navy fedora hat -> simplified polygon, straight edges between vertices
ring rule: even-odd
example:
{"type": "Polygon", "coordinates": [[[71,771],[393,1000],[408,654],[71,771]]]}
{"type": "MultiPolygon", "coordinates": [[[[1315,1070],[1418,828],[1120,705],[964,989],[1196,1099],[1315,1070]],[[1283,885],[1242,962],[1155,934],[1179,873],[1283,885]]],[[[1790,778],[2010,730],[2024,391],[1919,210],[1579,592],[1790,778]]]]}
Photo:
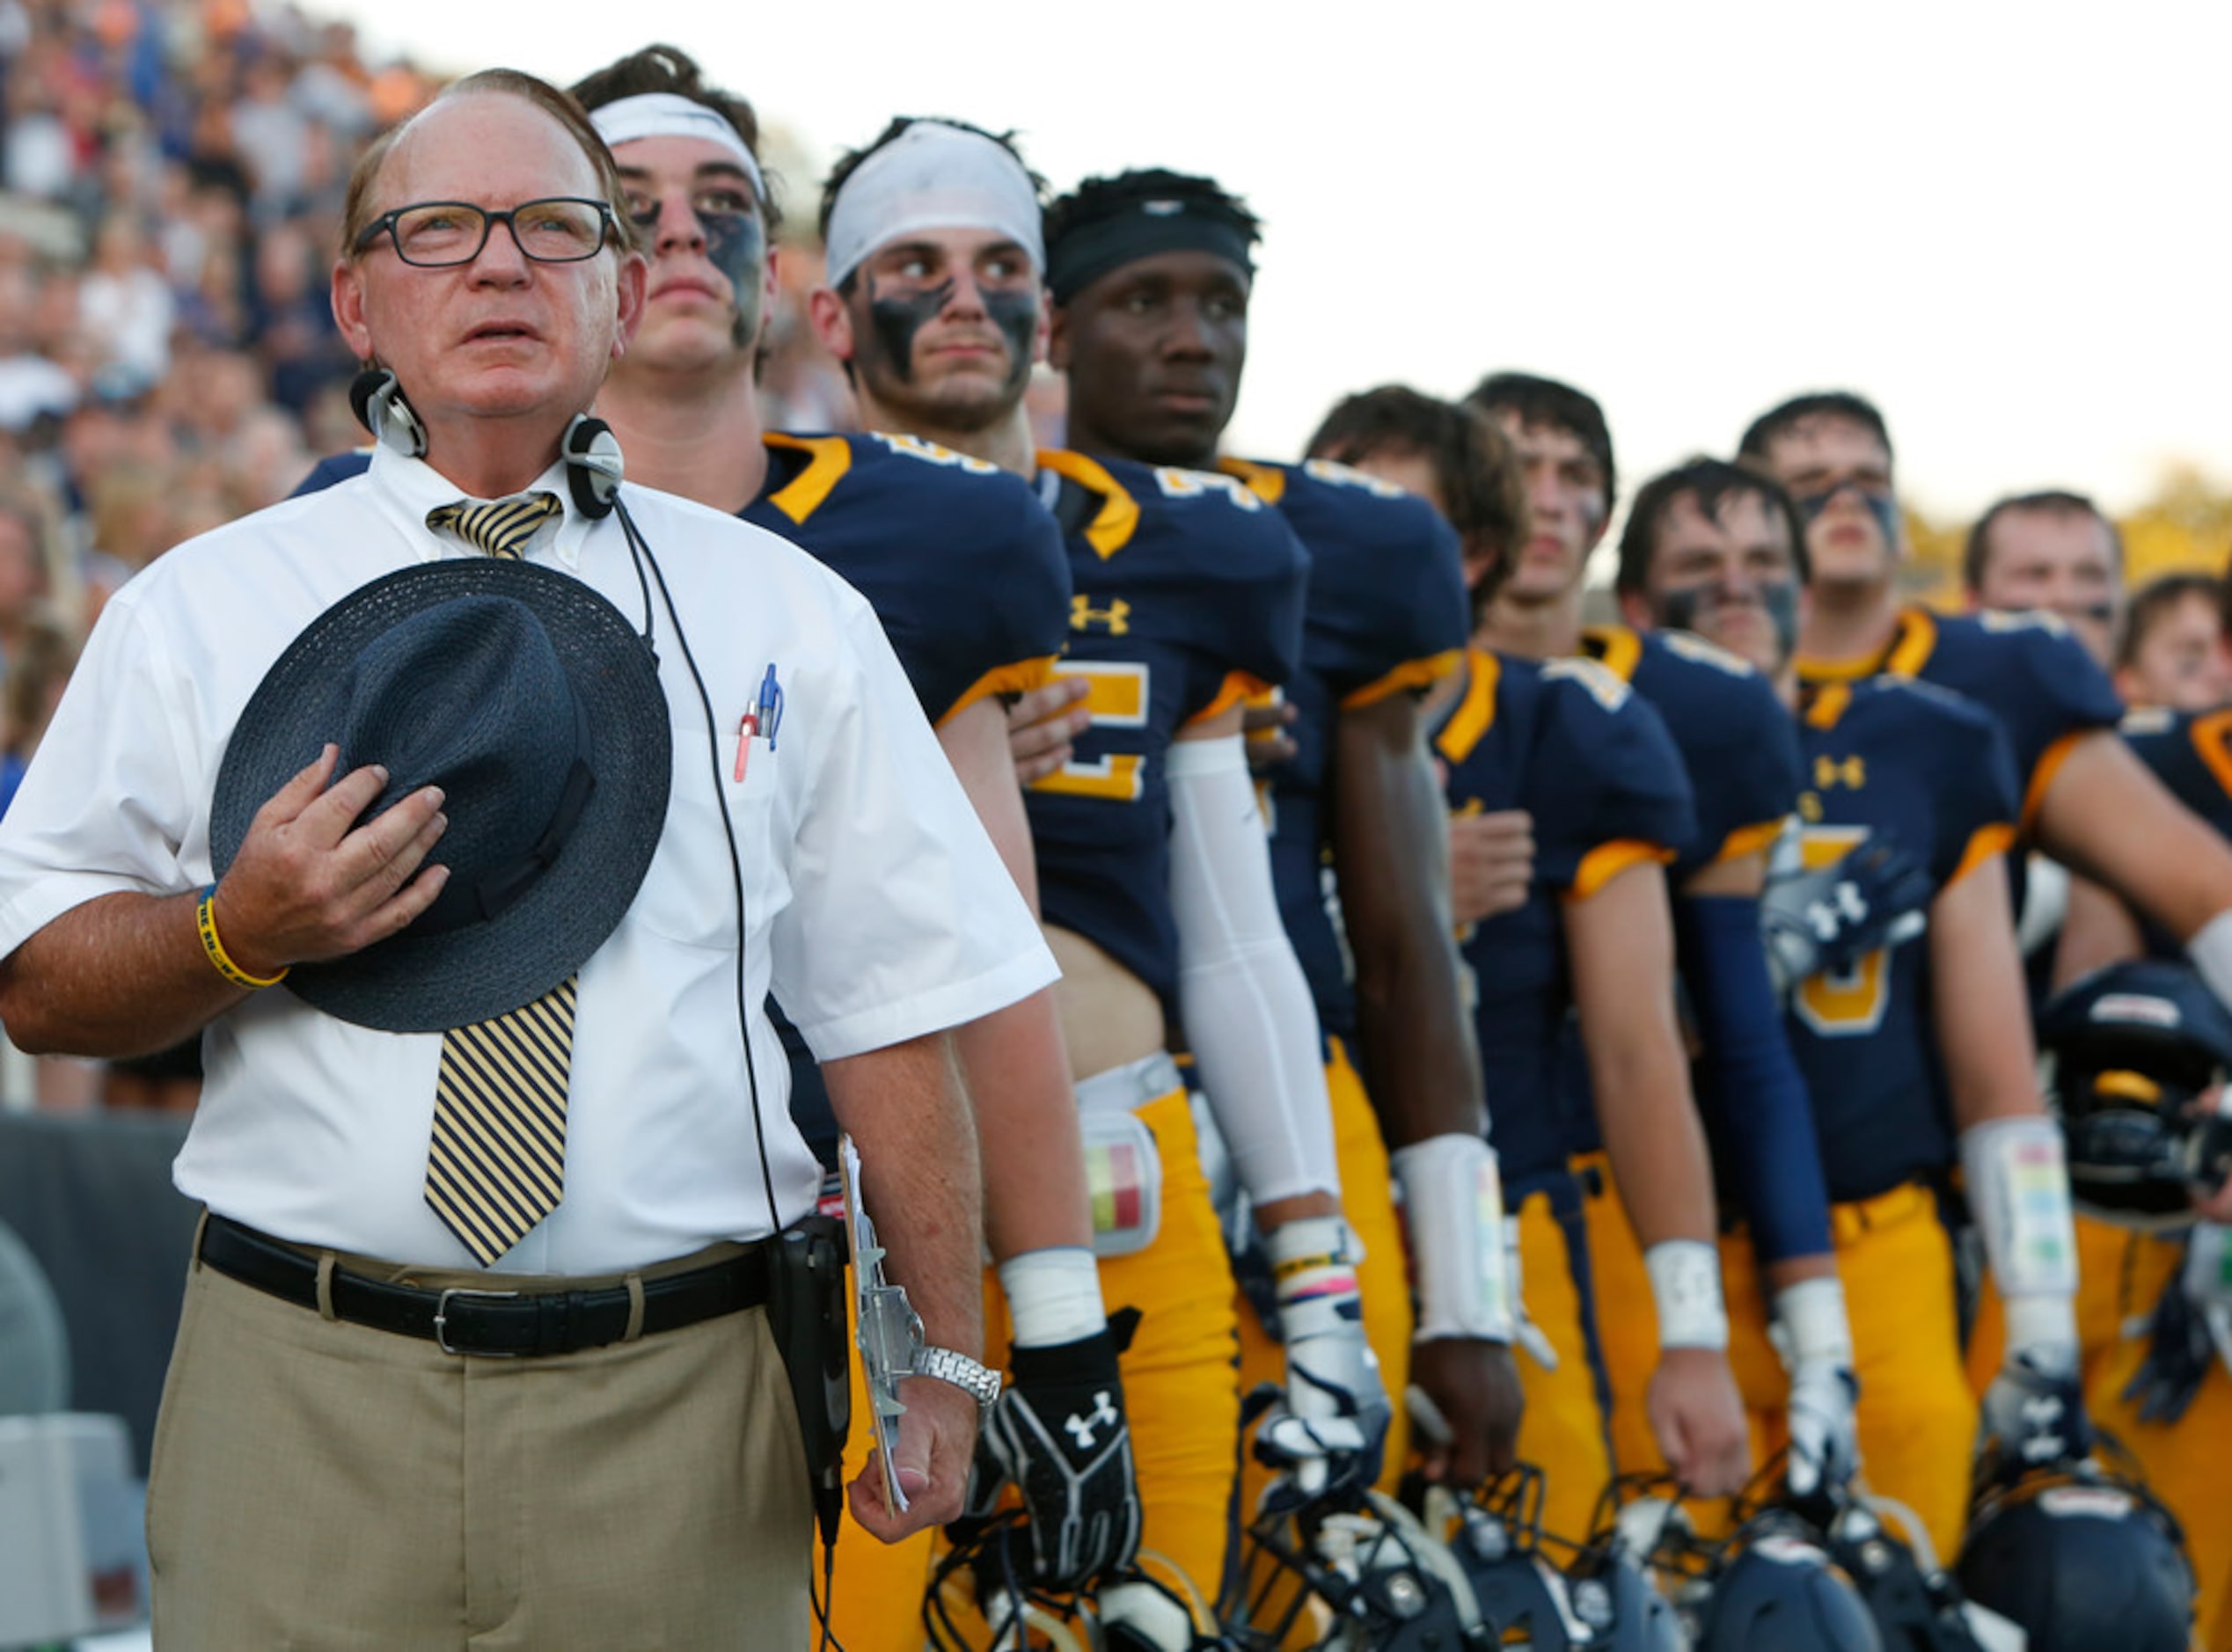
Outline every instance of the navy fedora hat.
{"type": "Polygon", "coordinates": [[[402,1033],[435,1032],[493,1018],[531,1002],[573,975],[617,925],[640,888],[663,827],[671,782],[670,717],[649,647],[616,608],[579,579],[521,561],[470,556],[414,566],[363,585],[321,614],[280,655],[243,710],[221,764],[212,807],[211,855],[218,877],[231,866],[260,806],[333,742],[340,747],[336,777],[374,762],[388,768],[387,786],[362,818],[368,820],[422,786],[443,787],[449,825],[429,858],[450,869],[442,896],[408,928],[355,954],[292,968],[284,984],[312,1006],[354,1024],[402,1033]]]}

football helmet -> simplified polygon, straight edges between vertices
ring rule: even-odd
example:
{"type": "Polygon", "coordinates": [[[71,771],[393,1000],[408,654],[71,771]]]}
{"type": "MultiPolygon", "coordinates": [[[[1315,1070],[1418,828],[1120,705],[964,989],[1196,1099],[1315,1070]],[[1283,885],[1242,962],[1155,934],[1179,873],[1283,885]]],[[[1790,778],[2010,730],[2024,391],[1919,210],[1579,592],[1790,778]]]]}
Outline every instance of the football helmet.
{"type": "Polygon", "coordinates": [[[2124,1652],[2185,1652],[2195,1617],[2195,1583],[2178,1523],[2141,1480],[2097,1459],[2023,1473],[2009,1483],[1983,1485],[1977,1495],[1957,1572],[1970,1601],[2023,1631],[2030,1652],[2084,1652],[2108,1646],[2124,1652]]]}
{"type": "MultiPolygon", "coordinates": [[[[1698,1536],[1670,1478],[1633,1475],[1616,1481],[1606,1492],[1614,1543],[1645,1559],[1673,1601],[1689,1644],[1701,1652],[1881,1652],[1889,1644],[1862,1596],[1813,1517],[1785,1502],[1783,1462],[1779,1453],[1760,1468],[1745,1491],[1730,1502],[1734,1531],[1719,1541],[1698,1536]]],[[[1819,1497],[1808,1502],[1826,1512],[1838,1506],[1819,1497]]]]}
{"type": "Polygon", "coordinates": [[[1432,1536],[1408,1509],[1373,1490],[1350,1498],[1321,1498],[1293,1508],[1290,1500],[1272,1500],[1245,1533],[1240,1592],[1223,1604],[1231,1643],[1249,1652],[1321,1648],[1327,1652],[1460,1652],[1492,1647],[1465,1571],[1445,1545],[1432,1536]]]}
{"type": "Polygon", "coordinates": [[[1618,1648],[1621,1652],[1680,1652],[1683,1643],[1673,1611],[1630,1550],[1605,1538],[1577,1544],[1543,1533],[1540,1521],[1545,1482],[1541,1469],[1523,1464],[1472,1498],[1460,1500],[1441,1488],[1412,1482],[1405,1488],[1405,1499],[1420,1506],[1428,1531],[1444,1539],[1471,1586],[1490,1644],[1530,1647],[1540,1652],[1567,1652],[1572,1648],[1618,1648]],[[1561,1567],[1548,1553],[1551,1547],[1572,1551],[1572,1558],[1561,1567]]]}
{"type": "Polygon", "coordinates": [[[1855,1494],[1834,1510],[1823,1531],[1821,1546],[1833,1565],[1850,1581],[1870,1612],[1884,1644],[1900,1652],[1978,1652],[1978,1640],[1971,1629],[1959,1587],[1938,1563],[1921,1522],[1901,1506],[1855,1494]],[[1891,1512],[1898,1524],[1896,1531],[1883,1521],[1881,1513],[1891,1512]]]}
{"type": "Polygon", "coordinates": [[[1756,1517],[1731,1536],[1698,1614],[1694,1645],[1699,1652],[1882,1652],[1884,1645],[1872,1616],[1853,1583],[1819,1545],[1807,1524],[1786,1511],[1772,1511],[1756,1517]]]}
{"type": "Polygon", "coordinates": [[[1183,1591],[1182,1576],[1145,1550],[1133,1566],[1103,1575],[1092,1589],[1072,1593],[1050,1590],[1034,1583],[1034,1553],[1027,1514],[1012,1509],[955,1522],[944,1529],[950,1546],[933,1568],[923,1604],[924,1644],[933,1652],[1211,1652],[1232,1645],[1219,1637],[1208,1605],[1183,1591]]]}
{"type": "Polygon", "coordinates": [[[2232,1018],[2193,970],[2181,964],[2150,960],[2119,963],[2088,974],[2051,1000],[2038,1016],[2038,1035],[2043,1086],[2065,1132],[2071,1195],[2079,1202],[2134,1225],[2169,1225],[2192,1219],[2188,1188],[2221,1183],[2232,1163],[2232,1121],[2194,1110],[2194,1104],[2232,1072],[2232,1018]]]}

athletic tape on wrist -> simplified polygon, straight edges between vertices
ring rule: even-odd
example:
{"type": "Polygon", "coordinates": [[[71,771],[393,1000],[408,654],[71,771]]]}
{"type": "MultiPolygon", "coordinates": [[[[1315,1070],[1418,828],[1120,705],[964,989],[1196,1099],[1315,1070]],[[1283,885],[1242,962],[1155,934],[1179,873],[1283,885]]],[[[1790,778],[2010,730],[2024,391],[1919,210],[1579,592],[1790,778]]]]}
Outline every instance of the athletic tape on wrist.
{"type": "Polygon", "coordinates": [[[1835,1277],[1809,1278],[1779,1290],[1775,1297],[1775,1315],[1787,1335],[1791,1364],[1819,1363],[1849,1371],[1854,1364],[1854,1351],[1845,1295],[1840,1280],[1835,1277]]]}
{"type": "Polygon", "coordinates": [[[2058,1125],[2041,1115],[1992,1119],[1968,1128],[1960,1137],[1960,1154],[1970,1206],[2001,1297],[2074,1294],[2077,1284],[2074,1229],[2063,1142],[2058,1125]]]}
{"type": "Polygon", "coordinates": [[[1497,1157],[1483,1139],[1452,1133],[1396,1150],[1390,1159],[1401,1190],[1417,1279],[1419,1310],[1415,1341],[1462,1337],[1510,1342],[1515,1329],[1515,1276],[1506,1242],[1497,1157]]]}
{"type": "Polygon", "coordinates": [[[1026,1252],[999,1264],[996,1269],[1009,1307],[1013,1327],[1013,1346],[1021,1349],[1050,1347],[1075,1341],[1104,1330],[1107,1323],[1095,1259],[1090,1248],[1063,1246],[1026,1252]]]}
{"type": "Polygon", "coordinates": [[[1336,1216],[1302,1218],[1284,1224],[1265,1235],[1265,1246],[1271,1262],[1277,1304],[1283,1320],[1294,1314],[1307,1314],[1322,1306],[1355,1299],[1359,1292],[1355,1266],[1361,1252],[1345,1221],[1336,1216]]]}
{"type": "Polygon", "coordinates": [[[1650,1283],[1658,1315],[1659,1345],[1662,1349],[1687,1348],[1724,1350],[1728,1345],[1729,1326],[1723,1296],[1717,1249],[1713,1244],[1697,1240],[1667,1240],[1649,1247],[1643,1257],[1650,1283]]]}

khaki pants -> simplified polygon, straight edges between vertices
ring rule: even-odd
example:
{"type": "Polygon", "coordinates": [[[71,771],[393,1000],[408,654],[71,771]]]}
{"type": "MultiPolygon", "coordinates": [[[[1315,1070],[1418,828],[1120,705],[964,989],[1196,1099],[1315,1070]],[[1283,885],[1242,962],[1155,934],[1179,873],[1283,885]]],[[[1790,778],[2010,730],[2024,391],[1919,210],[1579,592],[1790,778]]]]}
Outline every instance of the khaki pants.
{"type": "MultiPolygon", "coordinates": [[[[164,1652],[261,1652],[265,1648],[365,1648],[369,1652],[693,1652],[699,1648],[793,1652],[811,1643],[808,1603],[811,1517],[796,1414],[763,1308],[639,1340],[549,1358],[454,1358],[429,1342],[326,1319],[194,1264],[154,1442],[148,1515],[156,1644],[164,1652]]],[[[413,1279],[435,1288],[472,1280],[421,1271],[413,1279]]]]}

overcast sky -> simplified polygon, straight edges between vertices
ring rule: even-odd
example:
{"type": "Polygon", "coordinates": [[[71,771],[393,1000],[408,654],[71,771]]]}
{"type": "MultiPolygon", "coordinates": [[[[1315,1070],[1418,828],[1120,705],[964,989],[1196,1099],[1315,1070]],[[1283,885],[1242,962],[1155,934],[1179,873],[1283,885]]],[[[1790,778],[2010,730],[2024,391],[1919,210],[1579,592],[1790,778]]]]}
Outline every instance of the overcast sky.
{"type": "MultiPolygon", "coordinates": [[[[2001,493],[2053,483],[2095,492],[2112,510],[2135,503],[2172,458],[2232,475],[2231,347],[2219,296],[2232,274],[2225,67],[2232,59],[2232,6],[2199,4],[1483,4],[1479,0],[1372,0],[1351,5],[1132,0],[1122,5],[989,0],[953,6],[866,0],[743,5],[680,0],[302,0],[311,13],[355,17],[366,45],[458,70],[506,62],[564,82],[655,39],[678,43],[824,161],[899,113],[948,113],[1019,132],[1028,158],[1057,187],[1132,164],[1209,172],[1248,198],[1267,223],[1234,450],[1289,456],[1337,395],[1391,379],[1453,395],[1494,367],[1526,367],[1576,381],[1606,404],[1625,485],[1694,451],[1728,452],[1747,420],[1789,392],[1836,384],[1863,390],[1886,409],[1909,501],[1940,517],[1969,515],[2001,493]]],[[[808,210],[819,177],[791,179],[791,199],[808,210]]]]}

